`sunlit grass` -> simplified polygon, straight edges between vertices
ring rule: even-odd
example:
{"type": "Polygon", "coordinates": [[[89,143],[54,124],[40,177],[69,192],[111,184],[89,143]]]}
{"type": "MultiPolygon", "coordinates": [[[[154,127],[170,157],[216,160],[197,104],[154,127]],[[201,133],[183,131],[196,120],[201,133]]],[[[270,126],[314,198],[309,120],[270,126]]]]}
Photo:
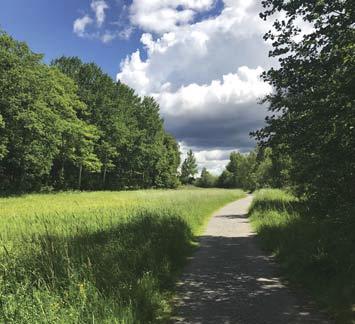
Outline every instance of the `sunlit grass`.
{"type": "Polygon", "coordinates": [[[275,255],[281,266],[284,275],[294,284],[303,286],[315,299],[322,306],[328,310],[331,315],[335,317],[337,323],[355,323],[355,311],[353,307],[355,303],[355,256],[354,249],[355,235],[355,225],[353,217],[347,218],[343,215],[344,222],[339,222],[340,217],[334,214],[332,218],[326,218],[315,211],[309,212],[306,201],[300,201],[293,196],[280,190],[269,189],[257,191],[249,214],[254,228],[258,235],[262,247],[275,255]]]}
{"type": "Polygon", "coordinates": [[[191,244],[214,210],[229,202],[245,195],[239,190],[198,189],[154,190],[123,192],[100,192],[82,193],[76,192],[6,198],[0,198],[0,322],[13,323],[143,323],[163,321],[169,314],[169,298],[173,289],[174,279],[184,264],[186,256],[191,252],[191,244]]]}

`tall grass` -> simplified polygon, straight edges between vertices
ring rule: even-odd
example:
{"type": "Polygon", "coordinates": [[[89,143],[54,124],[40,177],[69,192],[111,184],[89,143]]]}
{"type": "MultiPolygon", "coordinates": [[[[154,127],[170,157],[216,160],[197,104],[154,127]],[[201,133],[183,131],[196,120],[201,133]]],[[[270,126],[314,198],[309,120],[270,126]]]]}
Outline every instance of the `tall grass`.
{"type": "Polygon", "coordinates": [[[241,191],[233,190],[191,190],[157,191],[66,193],[43,195],[29,195],[22,197],[0,199],[0,323],[145,323],[165,321],[169,314],[169,299],[173,290],[175,277],[182,267],[186,257],[191,251],[193,238],[201,229],[212,212],[223,205],[244,195],[241,191]]]}
{"type": "Polygon", "coordinates": [[[333,315],[337,323],[355,323],[355,224],[353,216],[341,215],[336,214],[329,218],[323,217],[314,211],[307,210],[307,201],[299,201],[295,197],[280,190],[261,190],[256,193],[250,212],[250,217],[263,247],[274,254],[280,263],[285,276],[295,284],[301,285],[311,293],[315,299],[333,315]]]}

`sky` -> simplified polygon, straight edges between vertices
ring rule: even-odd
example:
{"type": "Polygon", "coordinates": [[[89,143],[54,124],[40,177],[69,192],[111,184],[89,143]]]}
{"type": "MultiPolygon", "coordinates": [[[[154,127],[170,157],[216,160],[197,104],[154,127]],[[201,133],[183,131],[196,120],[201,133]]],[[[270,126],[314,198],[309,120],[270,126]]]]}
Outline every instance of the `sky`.
{"type": "Polygon", "coordinates": [[[184,154],[190,147],[195,153],[200,168],[205,167],[216,174],[222,171],[232,151],[248,152],[254,148],[255,143],[248,133],[263,126],[267,108],[257,103],[272,89],[260,79],[260,74],[271,66],[272,62],[268,56],[269,46],[262,37],[271,24],[260,19],[258,13],[262,11],[260,0],[62,0],[0,0],[0,27],[18,40],[26,41],[34,52],[43,53],[45,62],[49,63],[53,59],[62,55],[79,57],[86,62],[94,62],[113,78],[125,83],[135,89],[138,94],[152,96],[159,102],[166,129],[176,137],[184,154]]]}

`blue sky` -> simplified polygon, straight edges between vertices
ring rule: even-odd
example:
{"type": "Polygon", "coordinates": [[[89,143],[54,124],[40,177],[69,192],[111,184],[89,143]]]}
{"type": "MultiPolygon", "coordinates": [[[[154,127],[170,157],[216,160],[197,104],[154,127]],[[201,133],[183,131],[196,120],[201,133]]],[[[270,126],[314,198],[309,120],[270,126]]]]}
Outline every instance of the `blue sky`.
{"type": "MultiPolygon", "coordinates": [[[[90,1],[84,0],[77,1],[69,0],[54,1],[48,0],[1,0],[0,25],[2,29],[11,34],[14,38],[27,42],[33,51],[45,54],[45,59],[47,63],[52,59],[63,55],[70,56],[77,56],[81,58],[85,61],[96,62],[107,73],[114,77],[118,71],[120,62],[126,55],[140,47],[139,32],[134,32],[129,40],[123,40],[119,39],[107,44],[103,44],[102,41],[77,37],[73,32],[73,22],[77,19],[81,12],[89,11],[90,1]]],[[[115,5],[115,1],[112,1],[113,5],[115,5]]]]}
{"type": "Polygon", "coordinates": [[[257,102],[272,89],[259,78],[261,72],[271,66],[267,54],[269,47],[261,38],[270,26],[258,17],[261,7],[260,0],[70,0],[1,0],[0,11],[0,27],[18,40],[26,41],[34,52],[44,53],[46,62],[63,55],[80,57],[84,62],[95,62],[107,73],[134,88],[138,94],[153,96],[160,105],[166,128],[177,138],[183,152],[191,148],[195,151],[200,168],[205,167],[216,173],[220,172],[227,162],[230,152],[237,150],[244,152],[252,149],[255,143],[248,133],[263,126],[266,110],[257,102]]]}
{"type": "MultiPolygon", "coordinates": [[[[18,40],[25,41],[29,44],[32,50],[36,52],[45,54],[45,60],[48,64],[52,59],[63,55],[70,56],[77,56],[87,62],[94,62],[100,66],[105,72],[115,78],[121,61],[128,55],[138,48],[143,49],[140,40],[143,31],[138,27],[134,30],[129,39],[119,39],[105,44],[101,41],[97,39],[81,38],[73,33],[73,23],[81,14],[90,13],[90,0],[62,0],[58,1],[48,0],[1,0],[0,21],[0,28],[6,31],[18,40]]],[[[129,6],[131,1],[110,0],[112,1],[106,1],[110,8],[107,11],[107,19],[106,24],[110,29],[114,28],[111,24],[119,19],[121,13],[127,20],[122,19],[121,23],[129,25],[127,14],[121,11],[124,5],[129,6]]],[[[218,13],[224,5],[220,1],[208,13],[204,13],[197,15],[196,20],[200,20],[204,18],[208,15],[214,15],[218,13]]],[[[142,57],[144,57],[144,51],[142,51],[142,57]]]]}

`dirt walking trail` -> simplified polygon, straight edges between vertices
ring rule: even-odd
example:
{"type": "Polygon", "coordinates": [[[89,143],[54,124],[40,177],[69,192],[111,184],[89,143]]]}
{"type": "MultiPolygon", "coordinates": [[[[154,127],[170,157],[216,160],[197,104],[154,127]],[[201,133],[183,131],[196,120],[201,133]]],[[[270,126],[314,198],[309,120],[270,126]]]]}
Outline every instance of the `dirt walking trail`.
{"type": "Polygon", "coordinates": [[[247,214],[253,196],[248,197],[229,204],[214,214],[205,233],[200,240],[200,245],[186,268],[178,285],[175,303],[175,314],[173,318],[173,323],[211,323],[216,324],[233,323],[262,324],[330,323],[322,314],[314,310],[313,305],[307,302],[305,298],[298,296],[283,285],[277,275],[277,266],[273,262],[271,258],[262,253],[255,243],[255,236],[248,221],[247,214]]]}

